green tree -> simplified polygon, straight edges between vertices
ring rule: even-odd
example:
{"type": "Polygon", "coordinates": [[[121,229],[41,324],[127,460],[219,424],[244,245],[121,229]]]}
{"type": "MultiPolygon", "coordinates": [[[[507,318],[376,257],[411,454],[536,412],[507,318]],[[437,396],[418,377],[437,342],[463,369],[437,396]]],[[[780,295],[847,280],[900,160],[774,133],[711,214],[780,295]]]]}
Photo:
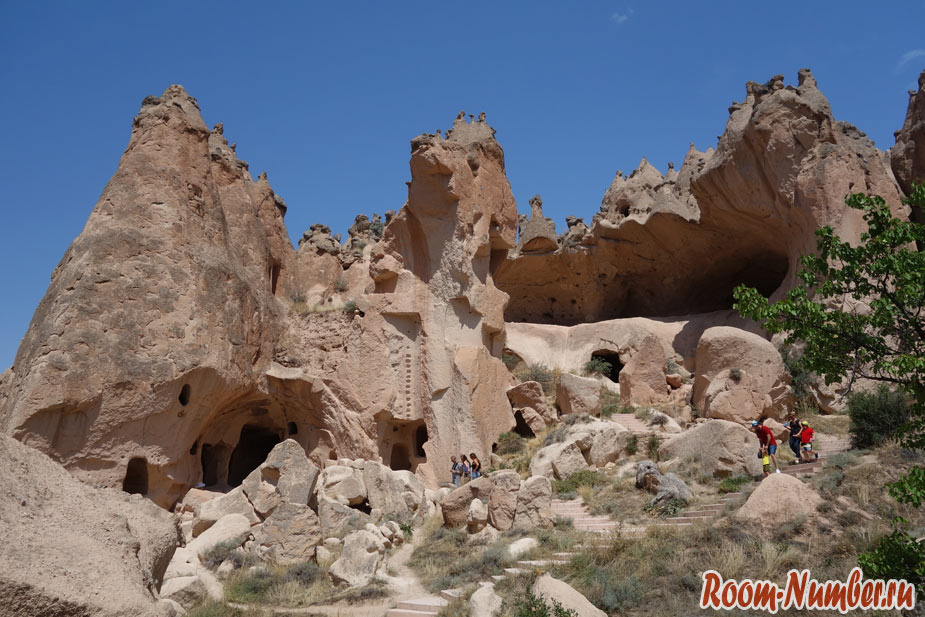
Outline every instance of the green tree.
{"type": "MultiPolygon", "coordinates": [[[[802,366],[822,377],[828,385],[848,377],[849,387],[858,377],[884,382],[906,393],[912,402],[909,419],[902,431],[904,445],[917,449],[925,448],[925,271],[925,253],[915,248],[925,245],[925,226],[893,217],[881,197],[853,194],[846,199],[846,205],[861,211],[868,228],[857,245],[841,240],[829,226],[817,230],[817,254],[802,257],[798,284],[781,300],[772,304],[755,289],[739,286],[734,293],[736,310],[744,317],[756,320],[772,333],[786,332],[786,342],[803,344],[802,366]]],[[[867,574],[895,574],[896,567],[905,572],[906,579],[923,585],[921,563],[916,569],[904,566],[921,558],[921,553],[909,553],[917,543],[898,529],[860,560],[867,574]]],[[[888,486],[891,494],[897,501],[919,507],[925,499],[925,470],[916,466],[903,479],[888,486]]],[[[925,208],[925,183],[915,185],[905,204],[925,208]]]]}

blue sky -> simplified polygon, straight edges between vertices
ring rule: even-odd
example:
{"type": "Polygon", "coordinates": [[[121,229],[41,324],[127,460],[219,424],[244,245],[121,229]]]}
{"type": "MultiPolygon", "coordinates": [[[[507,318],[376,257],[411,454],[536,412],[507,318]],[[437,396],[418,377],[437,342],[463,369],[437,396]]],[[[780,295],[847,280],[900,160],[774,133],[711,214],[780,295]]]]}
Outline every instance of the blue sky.
{"type": "Polygon", "coordinates": [[[198,99],[208,125],[220,122],[255,176],[266,169],[272,185],[288,202],[287,226],[294,240],[315,221],[344,233],[356,213],[398,209],[405,200],[410,138],[448,127],[458,111],[485,112],[506,152],[508,174],[521,212],[531,195],[542,193],[546,213],[563,229],[567,213],[590,219],[618,168],[630,172],[643,156],[664,171],[669,160],[680,164],[691,140],[701,149],[715,144],[724,127],[730,102],[743,99],[746,80],[763,81],[780,72],[793,84],[799,67],[811,67],[837,118],[854,123],[884,149],[894,144],[893,132],[901,127],[910,90],[925,64],[925,3],[771,2],[455,2],[155,2],[1,2],[0,9],[0,113],[5,120],[0,141],[0,185],[3,213],[0,242],[2,304],[0,326],[0,366],[9,366],[52,271],[82,227],[127,144],[132,120],[146,94],[159,94],[171,83],[181,83],[198,99]]]}

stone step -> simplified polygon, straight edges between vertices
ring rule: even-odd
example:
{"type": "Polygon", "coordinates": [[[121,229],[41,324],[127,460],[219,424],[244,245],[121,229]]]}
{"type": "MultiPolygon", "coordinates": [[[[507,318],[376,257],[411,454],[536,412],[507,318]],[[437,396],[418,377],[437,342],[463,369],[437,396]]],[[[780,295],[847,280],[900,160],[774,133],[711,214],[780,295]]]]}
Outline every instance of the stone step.
{"type": "Polygon", "coordinates": [[[438,612],[448,604],[448,600],[434,596],[402,601],[396,606],[397,609],[430,612],[438,612]]]}
{"type": "Polygon", "coordinates": [[[499,582],[505,579],[507,577],[504,575],[493,575],[489,578],[494,582],[499,582]]]}
{"type": "Polygon", "coordinates": [[[682,512],[679,516],[687,517],[702,518],[716,518],[718,515],[718,511],[714,510],[693,510],[682,512]]]}
{"type": "Polygon", "coordinates": [[[569,562],[562,560],[524,560],[522,561],[516,561],[517,565],[528,567],[543,567],[553,565],[561,565],[569,562]]]}
{"type": "Polygon", "coordinates": [[[577,554],[578,553],[572,552],[555,552],[557,553],[553,553],[553,556],[559,559],[569,559],[577,554]]]}
{"type": "Polygon", "coordinates": [[[438,614],[440,610],[428,611],[423,611],[408,609],[402,609],[394,608],[388,610],[385,617],[432,617],[438,614]]]}
{"type": "Polygon", "coordinates": [[[440,591],[440,597],[448,601],[452,601],[462,596],[462,590],[458,589],[445,589],[440,591]]]}
{"type": "Polygon", "coordinates": [[[572,520],[575,525],[591,523],[595,523],[610,522],[619,523],[619,521],[613,521],[605,516],[587,516],[589,517],[576,518],[572,520]]]}
{"type": "Polygon", "coordinates": [[[697,522],[708,520],[715,517],[711,515],[705,516],[690,516],[686,513],[682,513],[682,514],[674,517],[670,517],[665,519],[667,521],[672,521],[692,523],[697,522]]]}
{"type": "Polygon", "coordinates": [[[502,571],[507,575],[518,576],[527,572],[528,571],[518,568],[506,568],[502,571]]]}
{"type": "Polygon", "coordinates": [[[693,525],[693,521],[687,521],[679,519],[666,519],[665,521],[655,524],[661,526],[689,526],[693,525]]]}

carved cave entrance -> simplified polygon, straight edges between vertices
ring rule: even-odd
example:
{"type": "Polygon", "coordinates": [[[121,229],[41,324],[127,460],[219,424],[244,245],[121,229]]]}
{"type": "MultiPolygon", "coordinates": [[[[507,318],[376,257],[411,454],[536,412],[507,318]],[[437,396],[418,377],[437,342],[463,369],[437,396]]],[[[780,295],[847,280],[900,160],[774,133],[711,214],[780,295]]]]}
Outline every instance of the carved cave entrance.
{"type": "Polygon", "coordinates": [[[524,418],[520,409],[515,411],[514,416],[516,424],[512,431],[515,433],[526,438],[532,438],[536,435],[524,418]]]}
{"type": "MultiPolygon", "coordinates": [[[[232,452],[228,465],[228,485],[237,486],[241,484],[248,474],[264,462],[270,452],[281,440],[278,432],[272,428],[250,425],[243,425],[238,443],[232,452]]],[[[203,469],[205,477],[206,468],[204,463],[203,469]]]]}
{"type": "Polygon", "coordinates": [[[427,429],[423,420],[411,422],[391,422],[382,429],[382,440],[380,444],[380,453],[391,469],[415,471],[418,465],[426,462],[426,453],[424,447],[429,438],[427,429]]]}
{"type": "Polygon", "coordinates": [[[146,458],[141,457],[131,458],[128,464],[122,487],[122,491],[132,494],[140,494],[145,495],[148,491],[148,475],[147,462],[146,458]]]}
{"type": "Polygon", "coordinates": [[[606,350],[599,350],[591,353],[591,360],[600,360],[608,363],[611,368],[602,374],[613,382],[618,383],[620,372],[624,366],[617,352],[606,350]]]}

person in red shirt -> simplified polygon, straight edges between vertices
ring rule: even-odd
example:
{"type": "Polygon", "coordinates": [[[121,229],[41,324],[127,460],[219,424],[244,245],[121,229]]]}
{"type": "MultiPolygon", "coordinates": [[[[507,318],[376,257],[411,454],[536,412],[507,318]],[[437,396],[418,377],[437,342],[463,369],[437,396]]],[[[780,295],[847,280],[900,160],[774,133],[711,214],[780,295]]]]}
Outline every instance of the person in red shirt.
{"type": "Polygon", "coordinates": [[[763,425],[756,421],[752,421],[752,427],[759,440],[762,453],[766,452],[770,457],[774,464],[775,469],[775,473],[780,473],[779,465],[776,458],[777,442],[770,428],[763,425]]]}
{"type": "MultiPolygon", "coordinates": [[[[801,447],[801,457],[804,462],[810,462],[813,458],[814,453],[813,449],[814,429],[811,428],[808,423],[804,421],[802,424],[802,429],[800,433],[801,447]]],[[[818,459],[818,454],[815,452],[815,459],[818,459]]]]}

